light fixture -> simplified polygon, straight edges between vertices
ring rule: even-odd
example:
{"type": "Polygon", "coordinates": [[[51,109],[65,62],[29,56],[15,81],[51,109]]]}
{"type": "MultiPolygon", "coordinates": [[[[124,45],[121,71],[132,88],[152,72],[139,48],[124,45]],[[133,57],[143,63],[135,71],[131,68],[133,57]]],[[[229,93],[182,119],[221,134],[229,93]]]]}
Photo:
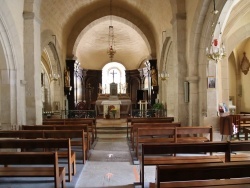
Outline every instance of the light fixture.
{"type": "MultiPolygon", "coordinates": [[[[210,50],[207,46],[206,51],[206,55],[209,60],[212,60],[216,62],[216,63],[222,59],[226,56],[225,49],[225,47],[223,43],[220,44],[219,39],[221,38],[220,36],[218,40],[216,37],[215,39],[213,34],[212,33],[213,39],[211,43],[210,50]]],[[[220,11],[216,10],[215,4],[215,0],[213,0],[214,6],[214,8],[212,12],[213,16],[213,19],[215,19],[215,17],[218,13],[220,11]]],[[[213,32],[214,32],[216,26],[214,22],[212,23],[212,27],[214,27],[213,32]]],[[[221,30],[221,29],[220,24],[220,22],[218,22],[219,28],[221,30]]],[[[219,36],[220,35],[223,33],[220,31],[219,36]]]]}
{"type": "Polygon", "coordinates": [[[60,75],[58,74],[53,73],[55,74],[50,74],[51,81],[52,80],[57,81],[60,77],[60,75]]]}
{"type": "Polygon", "coordinates": [[[107,50],[107,54],[108,54],[111,61],[112,61],[115,53],[116,53],[114,41],[114,27],[112,25],[112,0],[110,0],[110,23],[108,37],[108,41],[109,45],[107,50]]]}
{"type": "Polygon", "coordinates": [[[166,70],[165,70],[163,71],[159,74],[159,78],[163,81],[167,80],[169,77],[169,72],[168,74],[166,70]]]}

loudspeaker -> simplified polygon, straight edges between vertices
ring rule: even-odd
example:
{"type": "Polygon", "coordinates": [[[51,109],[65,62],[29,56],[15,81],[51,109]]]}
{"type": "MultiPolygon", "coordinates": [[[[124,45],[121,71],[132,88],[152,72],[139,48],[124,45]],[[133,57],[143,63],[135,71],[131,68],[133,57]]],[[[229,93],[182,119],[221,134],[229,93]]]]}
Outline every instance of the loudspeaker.
{"type": "Polygon", "coordinates": [[[189,101],[189,82],[185,81],[184,84],[184,102],[188,103],[189,101]]]}

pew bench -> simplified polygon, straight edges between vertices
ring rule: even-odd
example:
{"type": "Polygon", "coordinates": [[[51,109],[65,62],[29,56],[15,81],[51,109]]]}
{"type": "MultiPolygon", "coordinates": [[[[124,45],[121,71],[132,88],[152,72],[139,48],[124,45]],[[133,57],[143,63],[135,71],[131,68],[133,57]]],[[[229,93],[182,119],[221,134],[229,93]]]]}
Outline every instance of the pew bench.
{"type": "MultiPolygon", "coordinates": [[[[85,164],[87,159],[88,159],[88,152],[89,152],[86,147],[87,143],[86,145],[85,139],[86,135],[84,131],[85,130],[44,130],[44,138],[70,138],[71,142],[71,146],[75,146],[79,148],[81,148],[80,149],[82,153],[82,158],[83,164],[85,164]]],[[[74,150],[74,148],[71,149],[74,150]]]]}
{"type": "Polygon", "coordinates": [[[239,132],[242,133],[244,132],[244,128],[250,128],[250,114],[240,114],[240,119],[239,128],[239,132]]]}
{"type": "MultiPolygon", "coordinates": [[[[45,139],[52,138],[70,138],[71,144],[71,146],[75,146],[80,147],[82,154],[82,158],[83,164],[86,162],[88,154],[89,151],[87,151],[85,139],[86,135],[87,134],[83,131],[85,130],[9,130],[11,131],[5,130],[1,130],[0,133],[0,138],[11,138],[28,139],[32,139],[30,138],[36,139],[40,138],[45,139]]],[[[71,149],[74,150],[74,148],[71,149]]]]}
{"type": "Polygon", "coordinates": [[[164,127],[159,126],[161,127],[157,127],[151,128],[152,127],[147,128],[147,127],[142,128],[138,128],[137,130],[135,142],[136,148],[136,154],[137,160],[139,157],[139,149],[142,143],[175,143],[175,131],[176,131],[175,127],[168,127],[162,126],[164,127]]]}
{"type": "Polygon", "coordinates": [[[185,126],[187,127],[177,127],[176,130],[176,142],[178,143],[195,142],[204,142],[213,141],[213,130],[212,126],[203,126],[191,127],[185,126]],[[204,135],[208,135],[209,136],[204,136],[204,135]]]}
{"type": "Polygon", "coordinates": [[[249,170],[250,166],[250,162],[237,162],[233,163],[222,163],[216,164],[212,163],[202,164],[197,164],[175,165],[170,166],[164,165],[158,165],[156,168],[156,173],[155,188],[178,187],[197,187],[195,186],[202,187],[231,187],[229,186],[241,187],[245,185],[250,186],[250,172],[249,170]],[[242,178],[244,179],[237,179],[242,178]]]}
{"type": "Polygon", "coordinates": [[[86,124],[78,124],[74,125],[22,125],[21,128],[23,130],[84,130],[85,133],[87,133],[86,136],[86,146],[85,146],[87,151],[89,151],[91,147],[91,135],[89,133],[88,129],[88,125],[86,124]]]}
{"type": "MultiPolygon", "coordinates": [[[[0,166],[0,177],[53,177],[54,179],[54,187],[57,188],[61,187],[64,188],[65,186],[65,168],[63,167],[59,167],[58,163],[58,159],[57,152],[0,152],[0,164],[5,166],[0,166]]],[[[1,188],[1,184],[0,182],[0,186],[1,188]]],[[[35,183],[34,186],[35,188],[35,183]]]]}
{"type": "Polygon", "coordinates": [[[230,153],[228,147],[227,142],[201,142],[199,143],[178,143],[156,144],[142,144],[142,154],[139,158],[140,164],[140,184],[144,187],[144,171],[145,166],[168,165],[198,164],[199,163],[222,163],[230,161],[230,153]],[[211,155],[211,153],[218,153],[216,152],[224,153],[224,159],[220,156],[215,155],[211,155]],[[210,155],[207,155],[208,152],[210,152],[210,155]],[[189,155],[192,154],[192,156],[189,155]]]}
{"type": "Polygon", "coordinates": [[[243,161],[245,162],[249,161],[250,163],[250,152],[249,154],[250,148],[250,142],[248,141],[230,141],[232,142],[228,142],[229,147],[231,155],[229,161],[232,162],[239,162],[243,161]]]}
{"type": "Polygon", "coordinates": [[[181,125],[181,123],[179,122],[175,122],[171,123],[135,123],[134,122],[133,127],[131,134],[131,143],[133,151],[135,149],[136,141],[137,136],[138,128],[160,128],[158,129],[172,127],[172,128],[175,127],[180,127],[181,125]]]}
{"type": "MultiPolygon", "coordinates": [[[[178,143],[187,143],[200,142],[204,142],[213,141],[213,131],[212,127],[182,127],[181,128],[180,123],[170,123],[166,124],[134,124],[134,135],[136,135],[135,144],[136,142],[136,153],[137,159],[139,156],[139,145],[143,143],[169,143],[173,142],[178,143]],[[162,130],[167,127],[171,127],[175,129],[171,131],[169,130],[162,131],[162,130]],[[209,135],[208,138],[203,135],[209,135]],[[138,130],[140,130],[140,134],[139,132],[138,130]]],[[[132,148],[133,146],[133,141],[132,143],[132,148]]]]}
{"type": "Polygon", "coordinates": [[[132,138],[133,126],[133,124],[138,123],[173,123],[174,121],[174,117],[158,117],[142,118],[128,117],[127,120],[127,133],[129,128],[130,128],[130,141],[132,138]],[[130,121],[130,126],[128,125],[129,123],[130,121]]]}
{"type": "MultiPolygon", "coordinates": [[[[242,178],[238,179],[229,179],[211,180],[206,180],[208,181],[202,180],[187,181],[179,182],[164,182],[160,183],[160,187],[163,188],[204,188],[249,188],[250,186],[250,178],[242,178]]],[[[150,181],[150,185],[149,188],[156,188],[156,187],[155,183],[151,183],[150,181]]]]}
{"type": "Polygon", "coordinates": [[[0,149],[19,149],[19,148],[23,151],[38,151],[37,149],[41,149],[39,151],[45,151],[53,149],[53,150],[57,151],[58,158],[67,158],[68,172],[68,182],[72,181],[72,175],[76,175],[76,157],[75,152],[71,152],[71,146],[70,139],[0,139],[0,149]],[[64,151],[60,151],[60,149],[64,149],[64,151]]]}
{"type": "Polygon", "coordinates": [[[92,136],[92,143],[95,141],[93,140],[97,138],[96,118],[72,118],[70,119],[53,119],[45,120],[43,121],[43,125],[69,125],[84,124],[88,124],[89,132],[92,136]]]}

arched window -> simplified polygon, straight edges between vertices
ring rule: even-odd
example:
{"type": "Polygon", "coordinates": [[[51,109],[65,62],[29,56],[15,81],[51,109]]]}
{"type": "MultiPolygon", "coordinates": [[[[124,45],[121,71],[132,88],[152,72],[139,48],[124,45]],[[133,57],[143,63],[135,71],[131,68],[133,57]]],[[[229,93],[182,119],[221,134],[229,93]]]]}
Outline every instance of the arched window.
{"type": "Polygon", "coordinates": [[[105,94],[110,94],[110,83],[116,83],[118,87],[117,90],[119,94],[124,93],[126,93],[126,84],[125,71],[125,67],[121,64],[116,62],[112,62],[105,65],[102,70],[102,93],[105,94]]]}

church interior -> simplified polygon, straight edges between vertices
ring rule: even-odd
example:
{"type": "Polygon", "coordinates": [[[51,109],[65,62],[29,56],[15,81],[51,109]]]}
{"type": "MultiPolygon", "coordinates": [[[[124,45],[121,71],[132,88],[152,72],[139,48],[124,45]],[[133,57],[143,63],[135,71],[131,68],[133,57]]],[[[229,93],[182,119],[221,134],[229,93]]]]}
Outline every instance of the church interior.
{"type": "Polygon", "coordinates": [[[43,125],[44,121],[50,119],[95,119],[95,132],[99,125],[115,127],[118,122],[127,129],[126,140],[128,136],[128,122],[135,118],[146,118],[151,119],[163,117],[172,117],[184,127],[212,127],[214,135],[214,140],[221,141],[236,139],[244,139],[250,125],[250,89],[249,84],[250,76],[249,72],[250,64],[250,1],[245,0],[69,0],[0,0],[0,138],[1,131],[18,130],[24,125],[43,125]]]}

